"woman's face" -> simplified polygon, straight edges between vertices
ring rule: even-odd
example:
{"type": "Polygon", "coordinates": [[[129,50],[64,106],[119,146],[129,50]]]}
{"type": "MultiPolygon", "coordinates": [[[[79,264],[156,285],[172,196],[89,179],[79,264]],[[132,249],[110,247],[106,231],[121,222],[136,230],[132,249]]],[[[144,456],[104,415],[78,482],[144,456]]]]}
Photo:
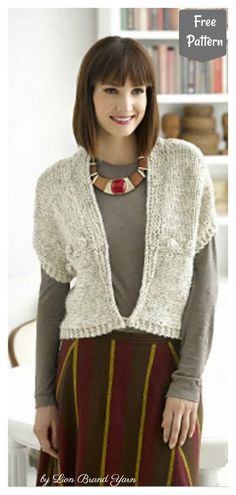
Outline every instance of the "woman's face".
{"type": "Polygon", "coordinates": [[[119,137],[131,135],[141,122],[145,114],[147,102],[146,86],[141,86],[133,87],[128,77],[124,86],[120,87],[109,84],[105,84],[97,83],[94,88],[93,99],[96,118],[101,130],[106,132],[113,136],[119,136],[119,137]],[[116,117],[126,117],[126,120],[115,120],[116,117]]]}

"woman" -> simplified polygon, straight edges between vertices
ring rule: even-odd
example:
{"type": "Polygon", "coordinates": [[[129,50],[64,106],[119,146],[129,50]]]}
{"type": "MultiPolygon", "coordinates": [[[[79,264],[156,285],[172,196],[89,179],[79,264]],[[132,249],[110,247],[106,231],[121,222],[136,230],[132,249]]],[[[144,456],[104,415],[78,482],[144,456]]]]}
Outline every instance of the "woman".
{"type": "Polygon", "coordinates": [[[37,182],[34,221],[34,246],[40,261],[42,275],[37,316],[36,389],[36,413],[34,431],[41,446],[36,486],[195,486],[199,485],[199,458],[203,415],[201,377],[211,348],[217,287],[216,252],[216,218],[212,183],[201,153],[197,147],[181,140],[158,138],[159,116],[156,98],[156,86],[152,61],[145,49],[133,39],[114,36],[101,39],[92,46],[83,59],[79,73],[73,119],[74,134],[79,148],[77,153],[50,166],[42,173],[37,182]]]}

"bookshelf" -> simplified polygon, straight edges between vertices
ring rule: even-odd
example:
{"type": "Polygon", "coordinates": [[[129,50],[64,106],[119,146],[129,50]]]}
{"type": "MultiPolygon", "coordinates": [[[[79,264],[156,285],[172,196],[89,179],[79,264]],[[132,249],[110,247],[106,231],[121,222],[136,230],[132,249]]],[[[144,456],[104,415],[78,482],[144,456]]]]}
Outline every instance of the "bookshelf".
{"type": "Polygon", "coordinates": [[[176,103],[184,104],[193,103],[198,103],[213,104],[218,103],[227,104],[228,100],[228,93],[212,93],[207,94],[203,93],[201,94],[161,94],[157,95],[158,103],[169,103],[167,104],[176,103]]]}
{"type": "MultiPolygon", "coordinates": [[[[147,11],[152,9],[99,8],[97,11],[97,38],[116,35],[123,37],[130,37],[137,40],[147,48],[150,54],[150,46],[171,42],[170,45],[178,49],[178,42],[179,34],[177,29],[154,30],[146,30],[147,23],[151,21],[147,16],[147,11]],[[130,25],[137,25],[139,21],[145,29],[122,29],[125,17],[124,10],[129,10],[129,19],[130,25]],[[131,11],[136,11],[133,20],[131,11]]],[[[219,133],[220,137],[219,150],[224,148],[223,131],[221,120],[222,114],[228,111],[228,95],[226,92],[218,93],[184,93],[166,94],[160,93],[156,95],[161,117],[167,113],[177,113],[182,117],[184,105],[197,103],[200,104],[209,104],[213,106],[216,123],[215,131],[219,133]]],[[[218,217],[218,250],[219,256],[218,265],[220,277],[227,278],[228,239],[228,216],[219,212],[218,217]]],[[[228,155],[220,155],[205,156],[205,161],[209,168],[212,179],[221,177],[228,178],[228,155]]],[[[158,9],[161,10],[171,10],[169,9],[158,9]]],[[[159,135],[163,136],[162,131],[159,135]]]]}
{"type": "Polygon", "coordinates": [[[127,30],[122,30],[122,36],[125,37],[130,37],[131,32],[132,33],[132,37],[138,40],[138,39],[142,40],[143,39],[147,40],[151,40],[155,39],[160,41],[161,40],[177,40],[178,42],[179,36],[179,32],[176,30],[169,30],[157,31],[151,30],[153,31],[127,30]]]}
{"type": "Polygon", "coordinates": [[[122,30],[122,36],[125,37],[130,37],[130,36],[132,32],[132,37],[138,40],[144,40],[142,39],[149,40],[154,40],[152,39],[159,40],[177,40],[178,42],[179,35],[178,31],[174,30],[156,31],[153,30],[151,31],[127,30],[122,30]]]}

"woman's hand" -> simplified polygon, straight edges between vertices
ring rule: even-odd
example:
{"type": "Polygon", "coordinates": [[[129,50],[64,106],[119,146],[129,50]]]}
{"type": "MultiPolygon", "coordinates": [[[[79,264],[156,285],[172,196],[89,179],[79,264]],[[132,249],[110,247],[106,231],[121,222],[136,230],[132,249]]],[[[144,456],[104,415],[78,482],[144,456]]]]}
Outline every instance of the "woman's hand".
{"type": "Polygon", "coordinates": [[[58,458],[57,447],[57,428],[58,410],[56,406],[52,405],[53,406],[48,406],[40,407],[36,409],[35,421],[33,431],[38,439],[41,447],[44,452],[49,454],[55,458],[58,458]],[[51,435],[49,435],[49,429],[50,430],[51,435]]]}
{"type": "Polygon", "coordinates": [[[165,407],[163,414],[163,420],[161,425],[164,429],[163,434],[163,438],[165,442],[169,442],[169,447],[174,448],[178,441],[178,445],[181,446],[185,443],[187,436],[192,437],[194,433],[196,425],[197,415],[198,403],[193,401],[172,397],[167,397],[165,407]]]}

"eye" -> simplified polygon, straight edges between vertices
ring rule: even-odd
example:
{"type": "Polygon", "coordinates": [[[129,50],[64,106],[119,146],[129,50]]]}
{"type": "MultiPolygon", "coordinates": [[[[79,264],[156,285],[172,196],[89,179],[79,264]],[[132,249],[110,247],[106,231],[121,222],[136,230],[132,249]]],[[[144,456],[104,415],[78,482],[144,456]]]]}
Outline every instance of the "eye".
{"type": "Polygon", "coordinates": [[[139,91],[140,93],[144,93],[144,89],[140,88],[135,88],[134,91],[139,91]]]}
{"type": "Polygon", "coordinates": [[[112,91],[116,91],[116,89],[114,88],[107,88],[103,91],[106,92],[110,93],[108,92],[112,91]]]}
{"type": "MultiPolygon", "coordinates": [[[[106,92],[108,92],[109,95],[110,91],[118,91],[114,88],[107,88],[103,91],[106,92]]],[[[144,93],[144,89],[140,88],[134,88],[133,92],[134,90],[135,92],[137,91],[141,93],[144,93]]]]}

